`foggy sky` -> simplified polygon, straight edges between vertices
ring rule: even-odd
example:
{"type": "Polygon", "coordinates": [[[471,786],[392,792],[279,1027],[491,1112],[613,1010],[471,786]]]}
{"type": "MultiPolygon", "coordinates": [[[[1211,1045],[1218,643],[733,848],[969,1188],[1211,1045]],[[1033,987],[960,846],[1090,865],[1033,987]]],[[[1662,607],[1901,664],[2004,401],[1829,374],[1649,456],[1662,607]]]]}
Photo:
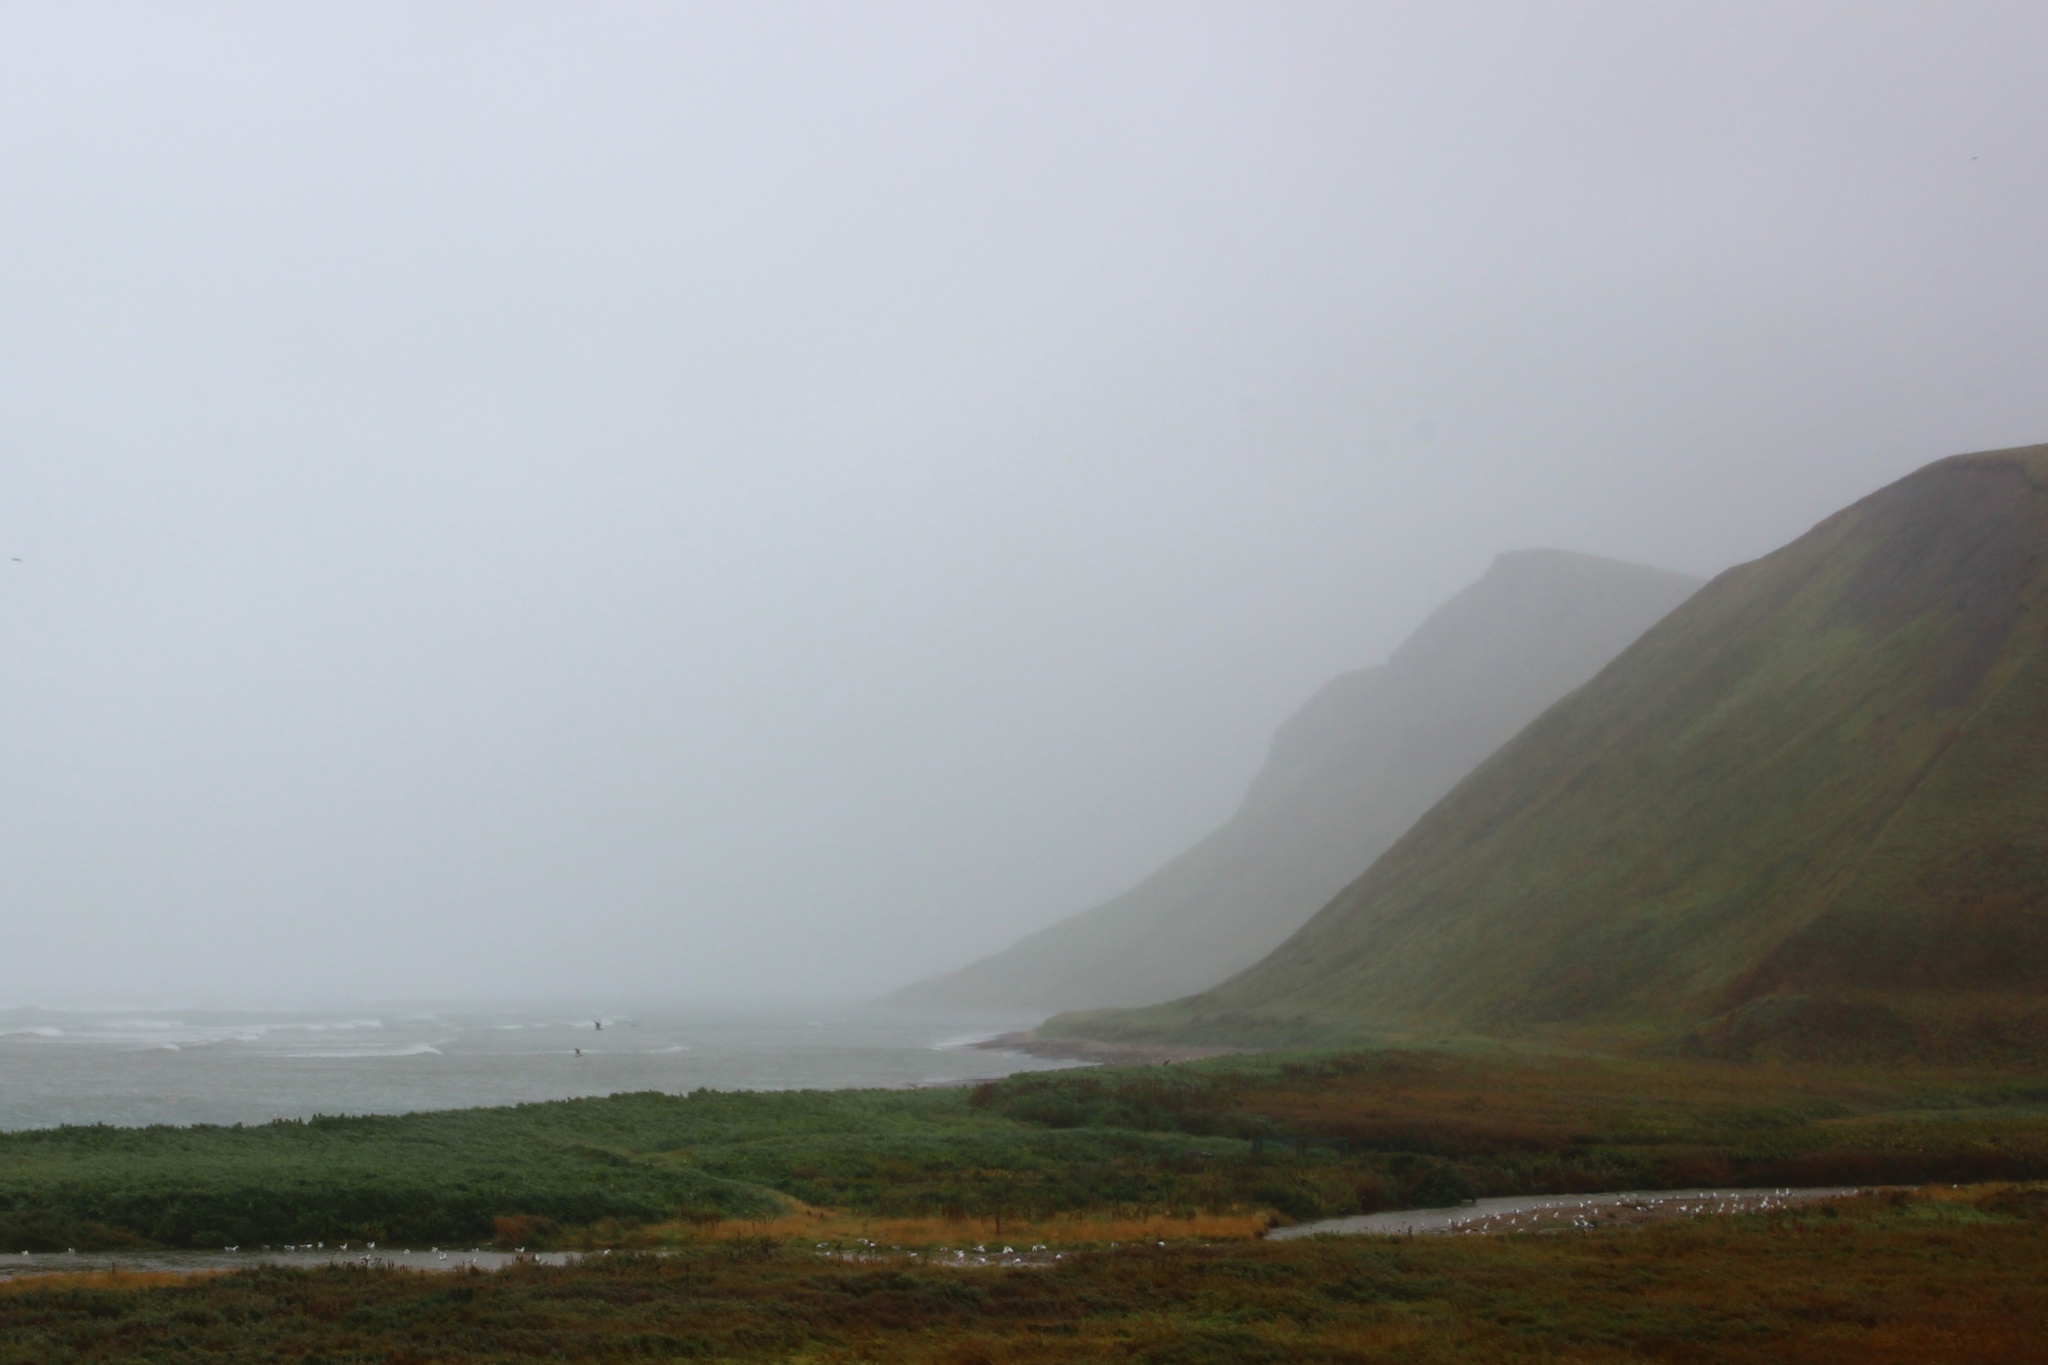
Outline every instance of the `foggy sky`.
{"type": "Polygon", "coordinates": [[[2047,439],[2048,11],[2036,5],[578,4],[93,5],[0,8],[0,1003],[270,1003],[427,995],[699,999],[874,992],[980,954],[1126,887],[1230,812],[1280,720],[1333,673],[1373,662],[1502,550],[1553,545],[1707,574],[1775,547],[1835,508],[1937,455],[2047,439]]]}

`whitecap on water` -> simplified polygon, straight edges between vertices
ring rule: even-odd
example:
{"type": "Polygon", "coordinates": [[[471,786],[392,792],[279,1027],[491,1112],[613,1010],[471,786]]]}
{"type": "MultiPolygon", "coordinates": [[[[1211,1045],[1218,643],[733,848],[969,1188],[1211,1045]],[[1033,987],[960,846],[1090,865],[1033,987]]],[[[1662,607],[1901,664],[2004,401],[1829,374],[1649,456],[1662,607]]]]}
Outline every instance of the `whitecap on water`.
{"type": "Polygon", "coordinates": [[[295,1050],[283,1053],[273,1053],[267,1055],[320,1059],[389,1058],[430,1055],[444,1055],[441,1049],[431,1044],[422,1042],[399,1048],[374,1048],[335,1050],[295,1050]]]}
{"type": "Polygon", "coordinates": [[[1039,1018],[1005,1013],[865,1010],[828,1015],[800,1007],[705,1008],[662,1015],[591,1010],[579,1016],[554,1002],[533,1007],[424,1010],[367,1006],[321,1011],[0,1008],[0,1127],[17,1128],[100,1122],[117,1124],[254,1122],[324,1113],[386,1113],[532,1102],[616,1092],[914,1086],[1066,1065],[1004,1054],[958,1052],[970,1041],[1033,1026],[1039,1018]]]}

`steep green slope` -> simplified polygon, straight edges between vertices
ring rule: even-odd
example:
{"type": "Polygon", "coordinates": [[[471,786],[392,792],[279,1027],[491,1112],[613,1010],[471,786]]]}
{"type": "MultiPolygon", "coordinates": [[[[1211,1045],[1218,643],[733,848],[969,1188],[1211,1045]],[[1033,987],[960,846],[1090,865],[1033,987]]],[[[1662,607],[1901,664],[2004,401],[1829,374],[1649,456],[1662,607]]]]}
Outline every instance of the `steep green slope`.
{"type": "Polygon", "coordinates": [[[901,990],[891,1004],[1058,1009],[1159,1002],[1216,984],[1257,961],[1285,940],[1491,751],[1598,669],[1699,586],[1695,578],[1556,549],[1502,554],[1483,577],[1438,609],[1382,666],[1341,675],[1310,700],[1276,734],[1268,760],[1233,819],[1131,890],[976,963],[901,990]]]}
{"type": "Polygon", "coordinates": [[[1724,573],[1477,769],[1293,938],[1256,966],[1212,991],[1150,1010],[1060,1017],[1047,1032],[1098,1037],[1249,1041],[1395,1033],[1596,1036],[1747,1054],[1952,1055],[2033,1050],[2048,1039],[2048,636],[2043,607],[2048,531],[2048,446],[1942,460],[1864,499],[1774,554],[1724,573]]]}

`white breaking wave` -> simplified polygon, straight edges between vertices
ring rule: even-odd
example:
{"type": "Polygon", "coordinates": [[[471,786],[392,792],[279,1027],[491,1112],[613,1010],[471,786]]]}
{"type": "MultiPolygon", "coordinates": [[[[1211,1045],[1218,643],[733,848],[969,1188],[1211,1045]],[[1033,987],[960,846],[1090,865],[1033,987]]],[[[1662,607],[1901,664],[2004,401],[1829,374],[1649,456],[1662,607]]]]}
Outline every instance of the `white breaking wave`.
{"type": "Polygon", "coordinates": [[[712,1012],[645,1019],[596,1010],[576,1018],[557,1003],[527,1013],[498,1008],[425,1020],[420,1012],[365,1003],[330,1011],[180,1010],[161,1005],[100,1011],[0,1010],[0,1128],[41,1128],[63,1123],[257,1123],[323,1113],[384,1113],[558,1100],[603,1091],[901,1087],[1066,1064],[949,1050],[1026,1020],[961,1012],[937,1018],[881,1014],[838,1017],[797,1010],[712,1012]],[[574,1044],[592,1061],[568,1060],[574,1044]]]}
{"type": "Polygon", "coordinates": [[[429,1043],[418,1043],[401,1048],[373,1049],[337,1049],[296,1051],[266,1054],[273,1056],[314,1059],[360,1059],[395,1058],[430,1055],[443,1055],[441,1049],[429,1043]]]}
{"type": "Polygon", "coordinates": [[[980,1033],[948,1038],[930,1045],[932,1050],[947,1051],[971,1048],[1004,1035],[997,1033],[980,1033]]]}
{"type": "Polygon", "coordinates": [[[297,1022],[266,1024],[255,1026],[258,1033],[297,1031],[311,1032],[350,1031],[360,1029],[382,1029],[386,1026],[383,1020],[373,1018],[341,1021],[319,1022],[297,1022]]]}

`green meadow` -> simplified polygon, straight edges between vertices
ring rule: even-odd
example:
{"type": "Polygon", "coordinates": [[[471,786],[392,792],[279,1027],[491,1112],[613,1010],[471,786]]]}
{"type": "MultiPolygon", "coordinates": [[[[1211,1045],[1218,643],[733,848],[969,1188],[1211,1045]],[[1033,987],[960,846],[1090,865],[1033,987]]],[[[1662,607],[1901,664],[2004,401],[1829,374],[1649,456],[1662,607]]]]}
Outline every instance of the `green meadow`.
{"type": "Polygon", "coordinates": [[[2015,1071],[1740,1066],[1695,1059],[1635,1060],[1506,1053],[1381,1050],[1349,1053],[1225,1057],[1193,1064],[1028,1074],[961,1090],[646,1093],[503,1108],[283,1122],[251,1127],[63,1128],[0,1135],[0,1251],[377,1242],[393,1244],[654,1245],[706,1228],[790,1227],[790,1217],[887,1219],[990,1228],[1051,1219],[1243,1218],[1280,1223],[1512,1193],[1715,1185],[1921,1184],[2048,1177],[2048,1080],[2015,1071]]]}

